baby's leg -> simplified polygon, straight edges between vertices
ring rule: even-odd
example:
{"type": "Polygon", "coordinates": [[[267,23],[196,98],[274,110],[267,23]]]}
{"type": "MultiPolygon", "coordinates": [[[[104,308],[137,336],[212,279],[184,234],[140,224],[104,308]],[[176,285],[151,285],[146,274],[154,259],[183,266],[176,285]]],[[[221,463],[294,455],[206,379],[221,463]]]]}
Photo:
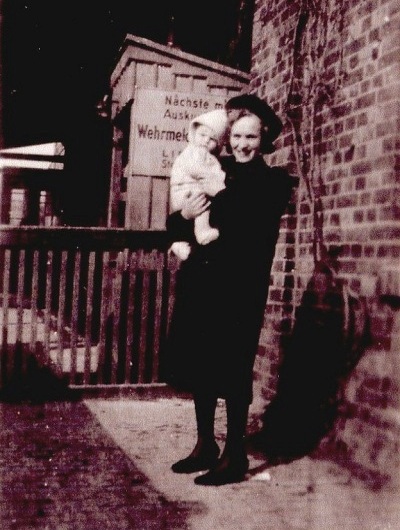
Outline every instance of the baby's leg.
{"type": "Polygon", "coordinates": [[[187,259],[189,257],[190,253],[190,245],[188,242],[184,241],[177,241],[172,244],[169,250],[175,254],[179,259],[183,261],[187,259]]]}
{"type": "Polygon", "coordinates": [[[170,185],[170,201],[171,211],[181,210],[184,204],[186,199],[194,192],[199,190],[200,188],[197,183],[189,182],[182,182],[170,185]]]}
{"type": "Polygon", "coordinates": [[[195,218],[194,229],[195,234],[197,242],[202,245],[205,245],[217,239],[219,235],[218,229],[214,228],[209,225],[209,211],[205,211],[204,213],[195,218]]]}

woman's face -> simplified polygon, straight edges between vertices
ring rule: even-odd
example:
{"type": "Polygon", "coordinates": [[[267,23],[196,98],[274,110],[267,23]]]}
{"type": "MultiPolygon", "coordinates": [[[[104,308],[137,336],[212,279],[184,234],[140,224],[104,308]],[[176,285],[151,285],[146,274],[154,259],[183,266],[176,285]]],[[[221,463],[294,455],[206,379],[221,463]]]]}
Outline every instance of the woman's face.
{"type": "Polygon", "coordinates": [[[230,145],[234,156],[237,162],[242,163],[249,162],[255,157],[260,154],[262,124],[260,119],[255,115],[251,115],[247,116],[243,116],[233,123],[230,133],[230,145]]]}

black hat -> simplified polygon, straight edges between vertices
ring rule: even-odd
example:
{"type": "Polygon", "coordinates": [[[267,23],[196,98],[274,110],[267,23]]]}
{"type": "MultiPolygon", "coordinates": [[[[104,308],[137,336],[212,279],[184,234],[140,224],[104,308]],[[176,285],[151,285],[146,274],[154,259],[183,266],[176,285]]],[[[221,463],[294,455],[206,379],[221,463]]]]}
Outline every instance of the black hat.
{"type": "Polygon", "coordinates": [[[271,107],[266,102],[255,95],[251,94],[242,94],[231,98],[226,102],[225,107],[229,117],[229,111],[234,110],[239,110],[247,111],[259,117],[263,125],[266,130],[263,139],[263,153],[271,153],[275,151],[275,148],[272,144],[280,134],[283,128],[282,122],[271,107]]]}

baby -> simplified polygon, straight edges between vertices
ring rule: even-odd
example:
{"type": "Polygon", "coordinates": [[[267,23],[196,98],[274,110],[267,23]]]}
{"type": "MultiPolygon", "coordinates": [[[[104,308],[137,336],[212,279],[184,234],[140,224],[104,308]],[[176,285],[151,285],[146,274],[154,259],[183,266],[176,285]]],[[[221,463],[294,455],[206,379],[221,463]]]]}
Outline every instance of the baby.
{"type": "MultiPolygon", "coordinates": [[[[170,199],[172,212],[181,209],[185,198],[195,191],[203,191],[202,181],[212,181],[207,186],[209,195],[211,187],[214,195],[224,188],[225,173],[222,169],[216,156],[220,153],[227,125],[227,116],[225,110],[218,109],[203,114],[193,119],[190,124],[188,135],[189,143],[174,161],[171,171],[170,188],[170,199]]],[[[219,231],[209,225],[209,212],[207,211],[194,219],[194,231],[197,242],[203,246],[218,238],[219,231]]],[[[190,253],[190,244],[185,241],[178,241],[173,243],[170,250],[182,260],[187,259],[190,253]]]]}

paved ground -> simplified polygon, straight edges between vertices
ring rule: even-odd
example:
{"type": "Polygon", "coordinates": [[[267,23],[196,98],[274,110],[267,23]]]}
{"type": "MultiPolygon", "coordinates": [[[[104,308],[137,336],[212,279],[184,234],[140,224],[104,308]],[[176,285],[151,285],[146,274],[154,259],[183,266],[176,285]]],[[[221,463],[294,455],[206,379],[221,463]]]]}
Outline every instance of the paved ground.
{"type": "MultiPolygon", "coordinates": [[[[61,401],[49,403],[1,404],[0,461],[1,469],[0,530],[18,529],[63,530],[148,530],[269,530],[400,530],[399,492],[391,490],[372,491],[347,471],[331,462],[306,457],[287,464],[266,469],[259,457],[252,455],[249,476],[247,482],[217,487],[194,486],[192,475],[176,475],[170,471],[171,463],[188,453],[194,441],[193,403],[184,399],[162,397],[149,399],[95,399],[73,402],[61,401]]],[[[222,401],[217,410],[217,434],[222,446],[225,420],[225,410],[222,401]]]]}

